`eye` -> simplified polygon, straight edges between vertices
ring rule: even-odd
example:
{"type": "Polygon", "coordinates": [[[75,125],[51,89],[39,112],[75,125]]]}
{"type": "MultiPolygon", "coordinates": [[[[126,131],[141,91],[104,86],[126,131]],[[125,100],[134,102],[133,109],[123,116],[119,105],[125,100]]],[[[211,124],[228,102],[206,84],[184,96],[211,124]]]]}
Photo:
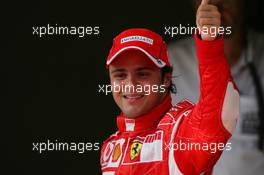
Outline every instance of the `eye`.
{"type": "Polygon", "coordinates": [[[128,76],[124,73],[117,73],[113,75],[114,78],[119,79],[124,79],[128,76]]]}
{"type": "Polygon", "coordinates": [[[138,72],[137,75],[141,78],[145,78],[149,77],[150,74],[147,72],[138,72]]]}

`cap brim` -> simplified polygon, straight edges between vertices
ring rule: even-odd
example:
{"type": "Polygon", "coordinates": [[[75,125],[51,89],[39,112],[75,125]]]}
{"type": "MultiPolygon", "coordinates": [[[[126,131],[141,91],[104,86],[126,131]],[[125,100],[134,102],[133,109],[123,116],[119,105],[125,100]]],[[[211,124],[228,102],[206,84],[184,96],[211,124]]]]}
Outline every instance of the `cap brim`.
{"type": "Polygon", "coordinates": [[[125,51],[133,49],[138,50],[144,53],[157,67],[161,68],[167,65],[166,64],[164,61],[163,61],[159,59],[154,57],[145,50],[137,46],[127,46],[129,47],[125,47],[116,52],[109,60],[108,58],[107,65],[107,66],[110,65],[115,58],[125,51]]]}

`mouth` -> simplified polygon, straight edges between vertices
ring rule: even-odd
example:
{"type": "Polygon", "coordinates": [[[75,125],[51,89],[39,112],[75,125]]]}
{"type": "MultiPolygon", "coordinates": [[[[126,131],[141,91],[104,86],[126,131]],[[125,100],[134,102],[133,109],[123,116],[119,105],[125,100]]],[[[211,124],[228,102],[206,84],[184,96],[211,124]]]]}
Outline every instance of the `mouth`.
{"type": "Polygon", "coordinates": [[[140,99],[144,97],[144,95],[140,94],[125,94],[127,95],[123,95],[123,99],[124,98],[127,100],[131,101],[135,101],[140,99]]]}

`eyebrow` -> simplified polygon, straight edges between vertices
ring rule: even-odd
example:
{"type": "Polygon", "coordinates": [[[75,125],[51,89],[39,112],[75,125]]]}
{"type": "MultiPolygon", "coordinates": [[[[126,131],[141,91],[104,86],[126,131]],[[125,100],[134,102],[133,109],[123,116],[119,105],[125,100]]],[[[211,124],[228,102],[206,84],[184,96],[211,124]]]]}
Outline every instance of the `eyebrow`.
{"type": "MultiPolygon", "coordinates": [[[[136,72],[146,70],[152,70],[152,68],[148,67],[138,67],[140,68],[136,68],[135,72],[136,70],[136,72]]],[[[127,69],[121,68],[120,69],[116,69],[112,71],[111,72],[111,73],[120,72],[127,72],[127,69]]]]}
{"type": "Polygon", "coordinates": [[[111,73],[120,72],[127,72],[127,70],[125,69],[114,69],[116,70],[112,70],[111,73]]]}
{"type": "Polygon", "coordinates": [[[139,67],[141,68],[137,68],[136,71],[149,70],[153,70],[153,68],[147,67],[139,67]]]}

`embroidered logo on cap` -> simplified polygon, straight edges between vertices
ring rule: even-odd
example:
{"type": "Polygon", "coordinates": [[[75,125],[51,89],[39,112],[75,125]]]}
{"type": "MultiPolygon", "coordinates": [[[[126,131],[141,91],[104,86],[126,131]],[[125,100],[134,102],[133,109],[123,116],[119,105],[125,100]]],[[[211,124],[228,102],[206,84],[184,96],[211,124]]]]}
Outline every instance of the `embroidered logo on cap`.
{"type": "Polygon", "coordinates": [[[156,61],[158,64],[164,66],[162,65],[167,64],[165,63],[160,59],[156,59],[156,61]]]}
{"type": "Polygon", "coordinates": [[[149,38],[142,36],[130,36],[128,37],[122,38],[121,40],[121,44],[128,42],[135,41],[139,41],[147,43],[152,45],[153,44],[153,40],[149,38]]]}

